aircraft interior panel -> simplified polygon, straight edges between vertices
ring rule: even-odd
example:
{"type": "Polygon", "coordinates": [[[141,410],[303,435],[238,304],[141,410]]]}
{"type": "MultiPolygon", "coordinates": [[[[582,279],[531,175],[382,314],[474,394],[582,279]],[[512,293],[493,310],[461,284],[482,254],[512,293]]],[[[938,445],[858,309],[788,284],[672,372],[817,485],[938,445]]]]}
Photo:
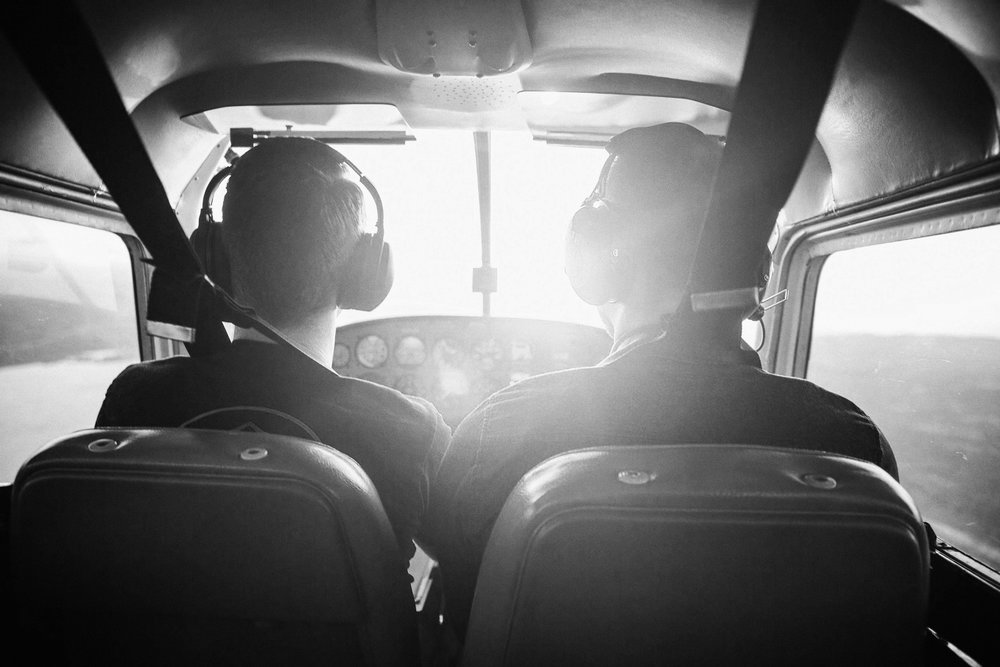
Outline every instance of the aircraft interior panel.
{"type": "Polygon", "coordinates": [[[612,340],[599,328],[572,323],[497,317],[420,316],[391,318],[356,323],[338,327],[333,369],[341,375],[355,377],[398,389],[405,394],[426,398],[434,404],[453,428],[481,401],[499,389],[534,375],[593,364],[606,357],[612,340]]]}

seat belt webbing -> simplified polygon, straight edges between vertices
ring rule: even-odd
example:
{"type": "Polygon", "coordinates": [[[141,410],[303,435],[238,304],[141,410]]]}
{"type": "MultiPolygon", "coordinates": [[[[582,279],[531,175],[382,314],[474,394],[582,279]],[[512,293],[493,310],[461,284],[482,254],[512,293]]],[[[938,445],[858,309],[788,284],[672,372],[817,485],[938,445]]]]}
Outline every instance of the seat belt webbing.
{"type": "Polygon", "coordinates": [[[216,312],[225,314],[238,326],[256,329],[275,342],[308,359],[313,359],[251,310],[243,307],[207,278],[171,206],[159,178],[135,128],[86,21],[72,1],[38,0],[13,3],[0,27],[43,92],[103,182],[140,240],[151,254],[154,269],[147,310],[147,327],[150,333],[194,343],[199,322],[203,325],[201,345],[190,349],[207,351],[225,335],[216,312]]]}
{"type": "Polygon", "coordinates": [[[717,173],[689,281],[692,311],[738,308],[747,311],[757,305],[756,272],[778,213],[789,197],[815,137],[815,129],[829,93],[858,5],[858,0],[839,0],[835,2],[804,2],[800,0],[760,0],[753,25],[721,163],[717,173]]]}
{"type": "Polygon", "coordinates": [[[13,2],[3,23],[3,30],[27,69],[59,115],[114,199],[121,211],[152,256],[155,269],[147,313],[149,321],[168,323],[189,331],[193,340],[201,269],[168,201],[166,194],[84,19],[71,1],[13,2]]]}

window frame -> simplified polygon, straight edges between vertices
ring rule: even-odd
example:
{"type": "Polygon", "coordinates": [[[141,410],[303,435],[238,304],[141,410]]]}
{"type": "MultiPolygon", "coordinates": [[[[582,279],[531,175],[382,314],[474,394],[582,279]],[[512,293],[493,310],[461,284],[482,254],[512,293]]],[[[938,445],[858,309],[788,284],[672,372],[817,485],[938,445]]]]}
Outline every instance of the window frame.
{"type": "Polygon", "coordinates": [[[153,268],[144,261],[150,258],[141,242],[107,195],[98,191],[87,191],[80,187],[35,175],[12,174],[4,169],[0,171],[0,210],[36,217],[60,223],[76,225],[113,233],[122,240],[129,255],[135,307],[135,328],[140,358],[144,361],[177,354],[177,347],[170,341],[149,335],[146,330],[147,297],[153,268]]]}
{"type": "Polygon", "coordinates": [[[775,252],[775,268],[769,293],[788,288],[788,299],[782,306],[770,311],[765,323],[769,335],[762,353],[766,368],[776,373],[804,378],[808,367],[813,322],[820,275],[827,258],[840,251],[956,232],[1000,224],[1000,159],[937,182],[913,188],[893,197],[864,203],[791,225],[781,234],[775,252]]]}

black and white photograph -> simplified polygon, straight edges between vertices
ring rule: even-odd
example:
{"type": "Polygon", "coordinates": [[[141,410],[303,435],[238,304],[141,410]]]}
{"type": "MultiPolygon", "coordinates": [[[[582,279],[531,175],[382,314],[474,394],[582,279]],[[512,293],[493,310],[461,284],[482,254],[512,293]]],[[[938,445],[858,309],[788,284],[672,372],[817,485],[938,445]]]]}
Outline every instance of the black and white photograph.
{"type": "Polygon", "coordinates": [[[986,0],[11,0],[0,15],[0,665],[352,665],[380,667],[863,666],[985,667],[1000,664],[1000,1],[986,0]]]}

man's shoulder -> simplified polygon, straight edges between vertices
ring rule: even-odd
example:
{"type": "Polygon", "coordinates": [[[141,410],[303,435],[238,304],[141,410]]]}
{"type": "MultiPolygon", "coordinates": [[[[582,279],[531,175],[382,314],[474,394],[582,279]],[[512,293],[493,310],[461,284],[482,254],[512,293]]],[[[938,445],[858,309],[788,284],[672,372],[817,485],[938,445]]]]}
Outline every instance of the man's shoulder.
{"type": "Polygon", "coordinates": [[[133,426],[162,425],[163,418],[160,413],[175,403],[176,397],[188,394],[184,388],[190,375],[193,361],[187,357],[172,357],[160,360],[142,362],[130,365],[120,372],[107,388],[104,400],[96,420],[96,426],[133,426]]]}
{"type": "Polygon", "coordinates": [[[600,367],[581,367],[550,372],[523,379],[501,389],[485,399],[470,413],[462,421],[455,432],[455,440],[460,443],[471,440],[480,442],[484,436],[501,437],[510,442],[519,441],[530,433],[543,432],[550,428],[565,427],[567,423],[567,414],[578,410],[583,406],[593,404],[593,394],[602,387],[601,377],[607,372],[600,367]]]}
{"type": "Polygon", "coordinates": [[[798,411],[788,418],[823,438],[825,447],[830,450],[878,463],[898,479],[894,454],[889,444],[872,418],[861,408],[849,399],[805,379],[766,373],[772,386],[769,396],[777,403],[785,405],[788,412],[798,411]]]}
{"type": "Polygon", "coordinates": [[[827,411],[833,414],[849,415],[869,424],[873,425],[870,417],[848,398],[822,387],[807,379],[782,375],[760,371],[766,378],[771,387],[771,393],[780,393],[788,396],[797,397],[809,407],[822,411],[827,411]]]}
{"type": "Polygon", "coordinates": [[[338,389],[338,402],[344,406],[351,404],[360,407],[371,406],[373,410],[369,415],[374,419],[392,418],[394,416],[410,416],[433,419],[437,414],[436,408],[427,400],[421,397],[404,394],[396,389],[363,379],[343,376],[339,376],[343,384],[338,389]]]}
{"type": "Polygon", "coordinates": [[[424,398],[404,394],[398,390],[358,378],[341,377],[336,389],[326,400],[330,409],[331,423],[338,425],[338,429],[348,427],[352,432],[374,434],[382,440],[404,443],[419,447],[443,439],[450,439],[451,431],[434,405],[424,398]]]}
{"type": "Polygon", "coordinates": [[[164,359],[145,361],[129,365],[113,380],[109,389],[109,393],[116,390],[131,392],[146,389],[155,389],[175,381],[191,372],[194,360],[188,357],[177,356],[164,359]]]}
{"type": "Polygon", "coordinates": [[[475,412],[486,410],[510,410],[523,411],[529,414],[535,411],[546,411],[556,404],[574,404],[578,402],[580,394],[588,392],[592,387],[600,386],[600,377],[606,372],[600,367],[580,367],[555,371],[529,377],[511,384],[499,390],[487,398],[477,407],[475,412]]]}

